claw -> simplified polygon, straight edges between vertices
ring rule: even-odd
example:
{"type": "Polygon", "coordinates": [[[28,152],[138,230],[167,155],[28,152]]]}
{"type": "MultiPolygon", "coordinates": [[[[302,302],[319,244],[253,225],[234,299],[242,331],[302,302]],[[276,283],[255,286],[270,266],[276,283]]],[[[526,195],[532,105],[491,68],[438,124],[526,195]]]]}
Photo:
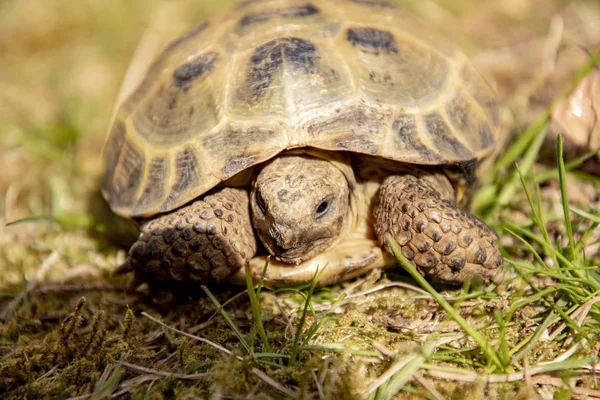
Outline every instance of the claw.
{"type": "Polygon", "coordinates": [[[125,274],[131,272],[133,272],[135,269],[132,265],[129,259],[127,259],[124,263],[115,269],[112,273],[113,276],[116,276],[125,274]]]}

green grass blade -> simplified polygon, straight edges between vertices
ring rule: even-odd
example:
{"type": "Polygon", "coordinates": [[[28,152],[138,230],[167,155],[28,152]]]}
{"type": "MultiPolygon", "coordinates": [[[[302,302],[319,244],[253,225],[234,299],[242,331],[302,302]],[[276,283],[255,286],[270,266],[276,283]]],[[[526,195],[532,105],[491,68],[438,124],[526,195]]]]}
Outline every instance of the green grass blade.
{"type": "Polygon", "coordinates": [[[577,263],[579,259],[579,255],[575,250],[575,240],[574,240],[567,195],[566,182],[566,174],[563,153],[563,144],[562,135],[557,135],[557,145],[556,156],[558,167],[559,178],[562,206],[563,209],[565,226],[567,233],[572,260],[577,263]]]}
{"type": "MultiPolygon", "coordinates": [[[[248,262],[245,266],[246,281],[251,307],[257,329],[260,336],[267,352],[271,352],[270,346],[263,324],[260,310],[258,302],[258,294],[259,288],[255,293],[250,267],[248,262]]],[[[266,271],[266,265],[261,276],[261,282],[265,271],[266,271]]]]}
{"type": "Polygon", "coordinates": [[[248,354],[252,354],[253,352],[251,348],[247,342],[244,336],[241,332],[238,327],[229,316],[227,312],[224,310],[219,302],[212,293],[206,286],[202,285],[201,288],[211,300],[215,306],[220,312],[223,317],[238,338],[238,339],[248,354]]]}
{"type": "Polygon", "coordinates": [[[295,334],[291,354],[289,361],[290,366],[294,364],[296,360],[297,356],[299,352],[299,346],[300,338],[302,331],[304,325],[306,320],[306,315],[308,311],[314,290],[321,274],[325,269],[324,267],[321,271],[317,270],[309,288],[306,297],[302,314],[297,328],[295,334]]]}
{"type": "Polygon", "coordinates": [[[500,370],[504,370],[504,366],[495,350],[490,344],[485,337],[469,325],[443,297],[420,275],[412,265],[404,256],[401,252],[397,244],[389,234],[386,238],[386,244],[389,246],[400,265],[416,280],[422,288],[428,292],[448,314],[452,319],[456,321],[463,330],[470,336],[471,336],[484,352],[490,361],[500,370]]]}

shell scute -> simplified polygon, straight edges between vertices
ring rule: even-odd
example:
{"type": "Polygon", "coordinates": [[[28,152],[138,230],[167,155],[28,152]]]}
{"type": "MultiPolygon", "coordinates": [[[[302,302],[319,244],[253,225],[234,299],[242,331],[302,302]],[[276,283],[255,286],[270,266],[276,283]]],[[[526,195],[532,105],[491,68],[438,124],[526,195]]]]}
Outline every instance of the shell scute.
{"type": "Polygon", "coordinates": [[[403,153],[409,162],[417,163],[419,162],[427,164],[439,164],[443,162],[443,158],[433,149],[425,144],[421,139],[420,133],[420,129],[417,125],[417,119],[415,115],[409,114],[400,114],[395,117],[391,126],[391,135],[392,139],[390,143],[390,147],[387,151],[391,154],[403,153]]]}
{"type": "Polygon", "coordinates": [[[201,177],[201,167],[194,151],[190,147],[186,147],[177,153],[175,160],[175,182],[171,190],[169,195],[160,208],[161,211],[168,211],[178,206],[173,204],[181,204],[181,198],[185,197],[186,191],[191,187],[200,183],[199,181],[201,177]]]}

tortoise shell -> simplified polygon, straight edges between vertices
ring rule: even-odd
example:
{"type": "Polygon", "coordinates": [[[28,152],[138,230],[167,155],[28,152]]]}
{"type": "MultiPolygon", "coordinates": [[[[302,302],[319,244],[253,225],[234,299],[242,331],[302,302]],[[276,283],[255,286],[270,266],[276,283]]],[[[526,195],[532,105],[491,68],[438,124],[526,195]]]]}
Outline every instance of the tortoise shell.
{"type": "Polygon", "coordinates": [[[449,166],[477,161],[491,154],[496,142],[496,108],[490,88],[454,45],[432,33],[407,12],[388,3],[372,0],[275,0],[244,2],[232,11],[202,24],[168,45],[151,66],[142,82],[120,106],[109,134],[104,153],[106,170],[103,192],[115,213],[129,217],[149,216],[178,208],[241,171],[270,159],[286,149],[308,146],[320,149],[355,152],[413,164],[449,166]]]}

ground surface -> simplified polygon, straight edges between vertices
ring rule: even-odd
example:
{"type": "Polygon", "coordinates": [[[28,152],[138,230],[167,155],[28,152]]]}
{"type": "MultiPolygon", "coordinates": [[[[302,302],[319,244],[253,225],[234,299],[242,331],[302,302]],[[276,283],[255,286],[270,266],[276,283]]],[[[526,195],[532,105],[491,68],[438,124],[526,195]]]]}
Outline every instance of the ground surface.
{"type": "Polygon", "coordinates": [[[499,93],[504,125],[517,136],[486,176],[472,207],[500,234],[503,251],[515,277],[499,287],[472,287],[428,293],[403,272],[376,275],[324,289],[261,291],[253,309],[247,290],[213,287],[214,301],[201,292],[165,309],[123,289],[127,279],[115,280],[109,274],[123,259],[131,234],[103,209],[97,193],[101,171],[100,152],[121,81],[135,47],[148,25],[170,38],[229,4],[225,1],[6,0],[0,4],[0,395],[4,398],[188,398],[213,396],[227,398],[482,398],[598,398],[600,391],[594,372],[599,348],[600,280],[595,272],[598,261],[598,178],[575,170],[561,173],[537,159],[555,160],[552,135],[548,132],[546,110],[582,72],[600,46],[600,5],[594,1],[527,0],[481,1],[427,0],[401,3],[461,44],[499,93]],[[523,174],[524,187],[515,166],[516,161],[523,174]]]}

